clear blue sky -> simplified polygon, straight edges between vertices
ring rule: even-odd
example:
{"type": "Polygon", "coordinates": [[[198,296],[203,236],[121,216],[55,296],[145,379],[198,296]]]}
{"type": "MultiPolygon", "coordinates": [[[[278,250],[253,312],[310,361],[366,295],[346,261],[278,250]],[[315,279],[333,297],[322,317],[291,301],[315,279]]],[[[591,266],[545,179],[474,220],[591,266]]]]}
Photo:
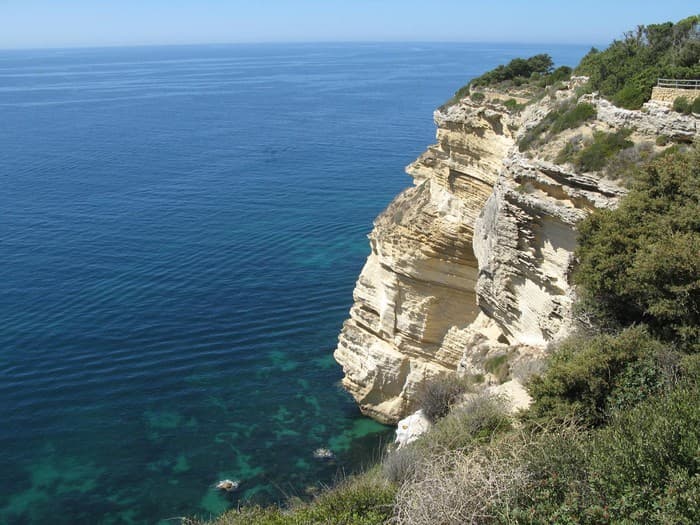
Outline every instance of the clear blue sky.
{"type": "Polygon", "coordinates": [[[193,43],[351,41],[427,41],[580,43],[605,44],[638,24],[680,19],[699,11],[697,2],[689,0],[469,0],[128,0],[0,0],[0,48],[20,48],[193,43]]]}

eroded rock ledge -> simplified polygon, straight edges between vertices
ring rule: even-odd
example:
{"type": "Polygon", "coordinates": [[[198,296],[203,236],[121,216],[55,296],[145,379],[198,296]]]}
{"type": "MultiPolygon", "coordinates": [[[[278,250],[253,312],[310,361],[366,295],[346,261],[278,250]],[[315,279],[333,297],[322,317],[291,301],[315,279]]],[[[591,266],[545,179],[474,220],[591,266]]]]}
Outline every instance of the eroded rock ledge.
{"type": "MultiPolygon", "coordinates": [[[[545,115],[552,100],[544,100],[517,114],[496,103],[477,104],[465,99],[454,106],[434,112],[438,141],[406,169],[414,180],[414,186],[402,192],[376,220],[370,237],[371,253],[357,282],[349,319],[345,321],[334,356],[344,369],[343,385],[354,397],[364,413],[380,421],[393,424],[412,411],[416,391],[428,377],[458,371],[483,376],[486,383],[496,380],[498,356],[507,356],[512,377],[520,381],[536,370],[548,343],[566,336],[571,327],[573,292],[570,276],[577,223],[594,208],[615,206],[624,190],[595,173],[582,174],[538,158],[528,158],[518,152],[516,138],[545,115]]],[[[615,115],[605,106],[605,121],[596,123],[612,129],[633,122],[645,131],[654,125],[643,115],[615,115]]],[[[558,99],[575,96],[573,90],[557,94],[558,99]]]]}

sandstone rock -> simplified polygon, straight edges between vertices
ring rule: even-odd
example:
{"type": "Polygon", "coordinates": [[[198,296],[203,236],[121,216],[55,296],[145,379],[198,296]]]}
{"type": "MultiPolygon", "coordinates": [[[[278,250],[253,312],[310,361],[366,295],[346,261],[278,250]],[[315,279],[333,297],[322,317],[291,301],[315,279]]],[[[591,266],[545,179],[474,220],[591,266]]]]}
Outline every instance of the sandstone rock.
{"type": "Polygon", "coordinates": [[[595,177],[576,174],[549,163],[528,161],[514,150],[504,162],[504,168],[488,200],[475,224],[474,249],[478,261],[479,276],[476,290],[480,309],[496,322],[511,343],[541,346],[565,336],[570,328],[573,293],[570,280],[576,237],[575,224],[594,208],[614,206],[623,192],[613,184],[595,177]]]}
{"type": "Polygon", "coordinates": [[[511,413],[517,413],[518,411],[527,409],[533,400],[523,385],[519,380],[515,379],[502,384],[489,387],[485,390],[488,394],[502,398],[506,404],[507,410],[511,413]]]}
{"type": "Polygon", "coordinates": [[[455,372],[465,348],[452,344],[445,344],[455,332],[468,326],[479,314],[475,293],[478,270],[472,242],[475,221],[490,194],[507,153],[513,144],[510,115],[488,108],[464,102],[435,113],[438,142],[406,169],[417,185],[400,194],[377,219],[370,240],[372,252],[357,282],[350,318],[344,325],[335,354],[345,373],[343,384],[358,402],[363,412],[381,421],[394,423],[413,409],[412,398],[419,385],[432,376],[455,372]]]}

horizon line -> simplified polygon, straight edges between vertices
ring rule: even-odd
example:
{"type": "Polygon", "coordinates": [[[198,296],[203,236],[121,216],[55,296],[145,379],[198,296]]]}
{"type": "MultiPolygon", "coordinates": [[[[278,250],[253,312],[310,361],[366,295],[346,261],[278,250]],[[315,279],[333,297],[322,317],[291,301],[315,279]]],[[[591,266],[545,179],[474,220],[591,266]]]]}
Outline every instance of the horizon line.
{"type": "Polygon", "coordinates": [[[346,45],[350,44],[361,45],[400,44],[480,44],[536,46],[541,45],[584,46],[598,47],[602,45],[588,42],[534,41],[458,40],[317,40],[293,40],[291,41],[250,41],[171,43],[144,43],[122,44],[86,44],[64,45],[45,47],[0,47],[0,52],[29,51],[60,51],[83,50],[119,49],[142,48],[191,47],[236,46],[293,45],[346,45]]]}

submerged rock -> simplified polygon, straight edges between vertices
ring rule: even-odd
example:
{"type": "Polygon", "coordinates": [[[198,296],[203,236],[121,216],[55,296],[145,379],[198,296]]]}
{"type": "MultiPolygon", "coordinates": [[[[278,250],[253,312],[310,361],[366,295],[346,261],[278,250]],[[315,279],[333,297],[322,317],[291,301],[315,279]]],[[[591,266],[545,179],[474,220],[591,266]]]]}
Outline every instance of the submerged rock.
{"type": "Polygon", "coordinates": [[[321,460],[330,460],[335,459],[335,455],[330,449],[326,448],[317,448],[313,453],[313,458],[321,460]]]}
{"type": "Polygon", "coordinates": [[[240,481],[236,480],[225,479],[218,482],[215,486],[217,489],[222,490],[228,492],[232,492],[238,489],[240,485],[240,481]]]}

